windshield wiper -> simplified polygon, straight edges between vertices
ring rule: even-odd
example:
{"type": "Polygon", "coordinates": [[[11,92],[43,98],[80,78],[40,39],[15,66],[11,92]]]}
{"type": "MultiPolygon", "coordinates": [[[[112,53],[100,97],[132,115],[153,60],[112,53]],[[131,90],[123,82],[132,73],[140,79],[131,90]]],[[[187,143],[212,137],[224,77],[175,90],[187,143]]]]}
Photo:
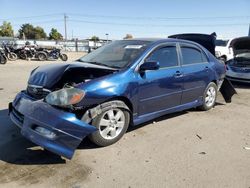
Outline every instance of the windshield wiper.
{"type": "Polygon", "coordinates": [[[121,67],[115,66],[109,66],[109,65],[98,62],[92,61],[84,61],[80,59],[78,61],[87,63],[97,65],[103,66],[111,68],[119,69],[121,67]]]}

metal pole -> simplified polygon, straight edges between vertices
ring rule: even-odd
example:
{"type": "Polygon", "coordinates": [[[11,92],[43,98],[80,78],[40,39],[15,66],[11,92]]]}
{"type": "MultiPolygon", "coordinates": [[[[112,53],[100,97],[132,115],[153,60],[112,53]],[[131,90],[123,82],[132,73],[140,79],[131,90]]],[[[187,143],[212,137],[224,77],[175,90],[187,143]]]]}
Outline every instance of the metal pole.
{"type": "Polygon", "coordinates": [[[250,23],[249,26],[249,31],[248,35],[250,38],[250,23]]]}
{"type": "Polygon", "coordinates": [[[64,14],[64,21],[65,35],[65,41],[67,41],[67,18],[68,18],[66,14],[64,14]]]}
{"type": "Polygon", "coordinates": [[[110,34],[106,33],[106,44],[108,41],[108,35],[110,34]]]}

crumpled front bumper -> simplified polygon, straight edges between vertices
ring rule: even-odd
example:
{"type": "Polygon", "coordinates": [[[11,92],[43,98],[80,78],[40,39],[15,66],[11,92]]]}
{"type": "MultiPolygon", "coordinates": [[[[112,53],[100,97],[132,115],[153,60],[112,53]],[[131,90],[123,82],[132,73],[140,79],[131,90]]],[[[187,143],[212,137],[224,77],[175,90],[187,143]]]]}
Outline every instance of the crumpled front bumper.
{"type": "Polygon", "coordinates": [[[21,128],[21,134],[28,139],[46,149],[57,154],[65,157],[71,159],[73,155],[75,150],[79,145],[84,137],[93,132],[97,130],[94,126],[88,124],[76,118],[75,114],[71,113],[55,108],[41,100],[34,100],[30,97],[24,92],[19,92],[13,102],[9,104],[9,115],[11,119],[15,124],[21,128]],[[41,127],[46,130],[48,130],[54,134],[53,138],[49,137],[36,130],[37,127],[41,127]]]}

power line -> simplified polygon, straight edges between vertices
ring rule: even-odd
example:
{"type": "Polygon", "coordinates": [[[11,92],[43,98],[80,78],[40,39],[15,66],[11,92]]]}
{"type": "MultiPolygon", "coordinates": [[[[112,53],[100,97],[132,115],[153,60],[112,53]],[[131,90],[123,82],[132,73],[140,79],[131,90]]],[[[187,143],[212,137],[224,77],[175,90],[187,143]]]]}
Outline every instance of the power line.
{"type": "Polygon", "coordinates": [[[32,24],[39,24],[54,23],[58,23],[63,21],[61,20],[45,20],[47,21],[43,21],[31,22],[25,22],[18,24],[14,24],[11,26],[19,26],[25,24],[29,24],[27,23],[32,24]]]}
{"type": "MultiPolygon", "coordinates": [[[[71,13],[66,14],[68,15],[81,17],[92,18],[103,18],[122,19],[129,19],[136,20],[134,19],[143,20],[166,20],[164,21],[171,20],[202,20],[207,19],[205,20],[214,19],[250,19],[250,15],[246,15],[230,16],[220,16],[204,17],[200,16],[196,17],[134,17],[111,15],[99,15],[89,14],[71,13]]],[[[31,16],[16,17],[6,18],[1,18],[0,20],[4,21],[5,20],[27,19],[41,18],[46,17],[56,16],[60,16],[65,15],[62,13],[56,13],[52,14],[39,15],[31,16]]]]}
{"type": "Polygon", "coordinates": [[[18,17],[4,18],[5,19],[1,18],[0,20],[4,21],[7,20],[7,21],[10,20],[25,19],[41,18],[46,17],[57,16],[61,15],[60,16],[63,14],[59,13],[61,14],[57,13],[56,13],[54,14],[50,14],[42,15],[30,16],[18,17]]]}
{"type": "Polygon", "coordinates": [[[105,15],[97,15],[83,14],[73,13],[69,13],[69,15],[82,17],[91,18],[105,18],[126,19],[130,19],[151,20],[195,20],[212,19],[250,19],[250,15],[231,16],[224,16],[206,17],[171,17],[131,17],[123,16],[105,15]]]}
{"type": "Polygon", "coordinates": [[[129,26],[146,27],[212,27],[216,26],[214,27],[222,26],[220,27],[233,26],[241,26],[249,24],[250,23],[241,23],[223,24],[166,24],[168,25],[164,24],[165,25],[161,24],[162,25],[156,24],[139,24],[125,23],[107,22],[100,22],[84,20],[79,20],[69,19],[69,21],[74,22],[81,23],[79,22],[91,24],[109,25],[118,25],[129,26]]]}

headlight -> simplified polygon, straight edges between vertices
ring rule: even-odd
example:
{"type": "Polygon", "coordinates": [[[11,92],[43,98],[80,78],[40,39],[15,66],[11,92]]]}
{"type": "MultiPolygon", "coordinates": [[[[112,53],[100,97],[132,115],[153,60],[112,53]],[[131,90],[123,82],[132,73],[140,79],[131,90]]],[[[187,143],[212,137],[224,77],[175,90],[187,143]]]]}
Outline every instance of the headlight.
{"type": "Polygon", "coordinates": [[[81,90],[76,88],[65,88],[51,93],[46,96],[45,101],[49,104],[57,106],[66,106],[73,105],[78,103],[82,100],[85,95],[84,91],[81,90]]]}

